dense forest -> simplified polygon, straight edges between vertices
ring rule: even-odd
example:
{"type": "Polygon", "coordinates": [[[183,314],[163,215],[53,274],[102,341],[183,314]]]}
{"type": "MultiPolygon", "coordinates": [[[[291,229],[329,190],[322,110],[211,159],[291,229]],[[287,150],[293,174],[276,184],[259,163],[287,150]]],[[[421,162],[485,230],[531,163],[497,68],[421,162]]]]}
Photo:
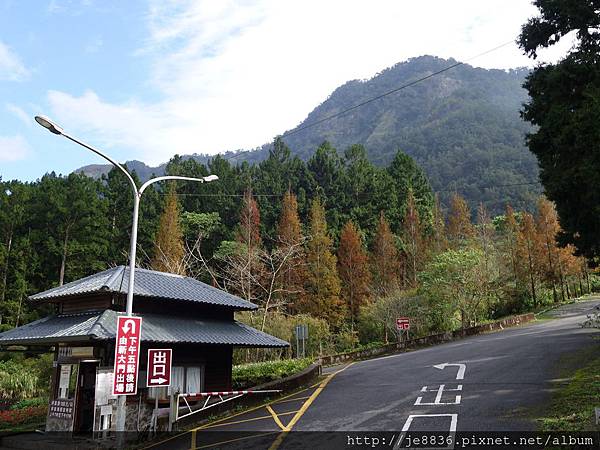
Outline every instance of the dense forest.
{"type": "MultiPolygon", "coordinates": [[[[407,153],[423,168],[442,204],[448,205],[452,192],[459,191],[474,209],[481,201],[494,214],[500,214],[508,202],[518,208],[533,208],[541,190],[538,184],[536,158],[525,148],[525,135],[531,128],[518,116],[522,105],[527,99],[527,92],[521,87],[529,70],[486,70],[463,65],[368,104],[339,117],[305,128],[347,108],[448,67],[457,61],[422,55],[388,68],[368,80],[352,80],[339,87],[298,126],[283,134],[285,142],[294,154],[306,162],[322,142],[327,141],[341,151],[353,144],[363,144],[370,161],[382,168],[391,163],[398,149],[407,153]]],[[[268,157],[273,144],[268,144],[255,151],[229,152],[223,156],[231,161],[257,163],[268,157]]],[[[166,164],[153,169],[138,161],[132,161],[131,165],[142,179],[150,177],[152,173],[161,174],[166,170],[166,164]]],[[[110,170],[110,166],[94,165],[81,168],[85,174],[98,177],[110,170]]],[[[184,156],[206,164],[210,158],[206,155],[184,156]]]]}
{"type": "MultiPolygon", "coordinates": [[[[534,210],[516,212],[506,204],[504,214],[492,216],[482,203],[472,212],[463,196],[453,192],[447,208],[442,208],[423,171],[409,155],[399,151],[384,168],[369,162],[365,148],[354,144],[339,152],[325,141],[306,162],[294,155],[281,139],[276,139],[267,159],[256,165],[245,163],[235,165],[218,156],[205,165],[175,156],[166,167],[167,174],[197,177],[216,173],[220,180],[206,184],[179,182],[148,189],[142,198],[139,237],[138,266],[193,276],[260,305],[258,312],[239,314],[238,319],[291,341],[294,324],[307,322],[312,330],[308,353],[338,351],[395,338],[394,318],[400,314],[413,317],[413,331],[418,335],[466,327],[479,322],[540,307],[589,291],[596,278],[588,276],[585,260],[574,256],[572,247],[558,248],[554,239],[560,229],[553,204],[540,196],[534,210]]],[[[51,173],[32,183],[2,182],[0,198],[1,325],[4,330],[47,313],[27,303],[26,296],[127,261],[133,195],[123,175],[115,169],[99,180],[76,174],[61,176],[51,173]]],[[[283,355],[266,352],[239,354],[239,358],[267,358],[283,355]]]]}

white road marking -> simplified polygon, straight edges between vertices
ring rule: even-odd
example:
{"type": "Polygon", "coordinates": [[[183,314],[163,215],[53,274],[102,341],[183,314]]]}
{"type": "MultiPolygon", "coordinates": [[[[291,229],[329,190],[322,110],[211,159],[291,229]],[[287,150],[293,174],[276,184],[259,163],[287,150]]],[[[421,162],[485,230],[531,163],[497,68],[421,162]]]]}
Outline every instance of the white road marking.
{"type": "Polygon", "coordinates": [[[427,406],[432,405],[455,405],[461,403],[461,395],[455,395],[455,402],[441,402],[441,400],[444,390],[449,391],[462,391],[462,385],[458,385],[457,389],[445,389],[445,385],[441,384],[437,389],[428,390],[428,386],[424,386],[421,390],[421,392],[431,392],[436,391],[437,393],[434,402],[422,402],[423,397],[419,396],[416,400],[414,404],[415,405],[427,406]]]}
{"type": "Polygon", "coordinates": [[[457,427],[458,414],[454,413],[452,414],[429,414],[409,415],[404,425],[403,424],[402,432],[405,432],[409,430],[410,426],[415,418],[443,417],[451,417],[450,432],[455,432],[457,427]]]}
{"type": "Polygon", "coordinates": [[[466,364],[456,363],[445,363],[441,364],[435,365],[432,367],[442,370],[447,367],[451,366],[455,366],[459,367],[456,378],[457,380],[462,379],[464,379],[464,376],[466,368],[466,364]]]}

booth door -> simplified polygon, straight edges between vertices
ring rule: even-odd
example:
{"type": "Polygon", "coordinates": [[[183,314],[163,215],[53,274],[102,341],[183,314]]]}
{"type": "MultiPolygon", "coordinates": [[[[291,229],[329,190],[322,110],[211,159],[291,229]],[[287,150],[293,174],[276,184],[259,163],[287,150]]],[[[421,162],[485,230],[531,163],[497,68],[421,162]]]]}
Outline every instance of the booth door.
{"type": "Polygon", "coordinates": [[[80,362],[76,411],[75,416],[74,431],[79,432],[92,432],[93,428],[94,415],[96,374],[97,362],[80,362]]]}

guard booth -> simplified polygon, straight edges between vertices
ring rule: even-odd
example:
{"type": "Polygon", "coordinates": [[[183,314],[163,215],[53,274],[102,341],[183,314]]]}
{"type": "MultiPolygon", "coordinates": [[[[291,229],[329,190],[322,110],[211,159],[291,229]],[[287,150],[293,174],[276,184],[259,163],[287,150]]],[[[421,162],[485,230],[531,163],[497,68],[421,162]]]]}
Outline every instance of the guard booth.
{"type": "MultiPolygon", "coordinates": [[[[254,310],[257,306],[240,298],[189,277],[136,268],[133,313],[143,319],[137,394],[126,396],[126,431],[143,431],[149,429],[156,404],[167,407],[172,393],[199,393],[205,391],[230,391],[233,347],[287,347],[289,343],[234,320],[235,311],[254,310]],[[147,388],[146,383],[146,365],[148,349],[172,348],[171,387],[147,388]]],[[[46,431],[88,432],[115,431],[117,398],[112,393],[117,317],[124,314],[129,275],[129,267],[119,266],[29,297],[30,302],[54,305],[55,314],[0,334],[0,348],[43,349],[54,352],[54,359],[46,431]]],[[[202,401],[192,395],[187,401],[202,401]]]]}

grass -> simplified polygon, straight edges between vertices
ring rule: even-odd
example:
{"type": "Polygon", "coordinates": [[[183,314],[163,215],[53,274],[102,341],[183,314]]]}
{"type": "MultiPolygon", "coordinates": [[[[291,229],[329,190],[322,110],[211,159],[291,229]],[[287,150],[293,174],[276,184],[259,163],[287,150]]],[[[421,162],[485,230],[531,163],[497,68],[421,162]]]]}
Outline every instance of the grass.
{"type": "Polygon", "coordinates": [[[545,432],[568,431],[596,431],[600,429],[595,423],[594,407],[600,407],[600,356],[598,356],[598,345],[594,345],[561,360],[559,369],[560,375],[568,380],[553,396],[548,407],[540,419],[540,429],[545,432]],[[578,366],[580,369],[571,369],[578,366]]]}

